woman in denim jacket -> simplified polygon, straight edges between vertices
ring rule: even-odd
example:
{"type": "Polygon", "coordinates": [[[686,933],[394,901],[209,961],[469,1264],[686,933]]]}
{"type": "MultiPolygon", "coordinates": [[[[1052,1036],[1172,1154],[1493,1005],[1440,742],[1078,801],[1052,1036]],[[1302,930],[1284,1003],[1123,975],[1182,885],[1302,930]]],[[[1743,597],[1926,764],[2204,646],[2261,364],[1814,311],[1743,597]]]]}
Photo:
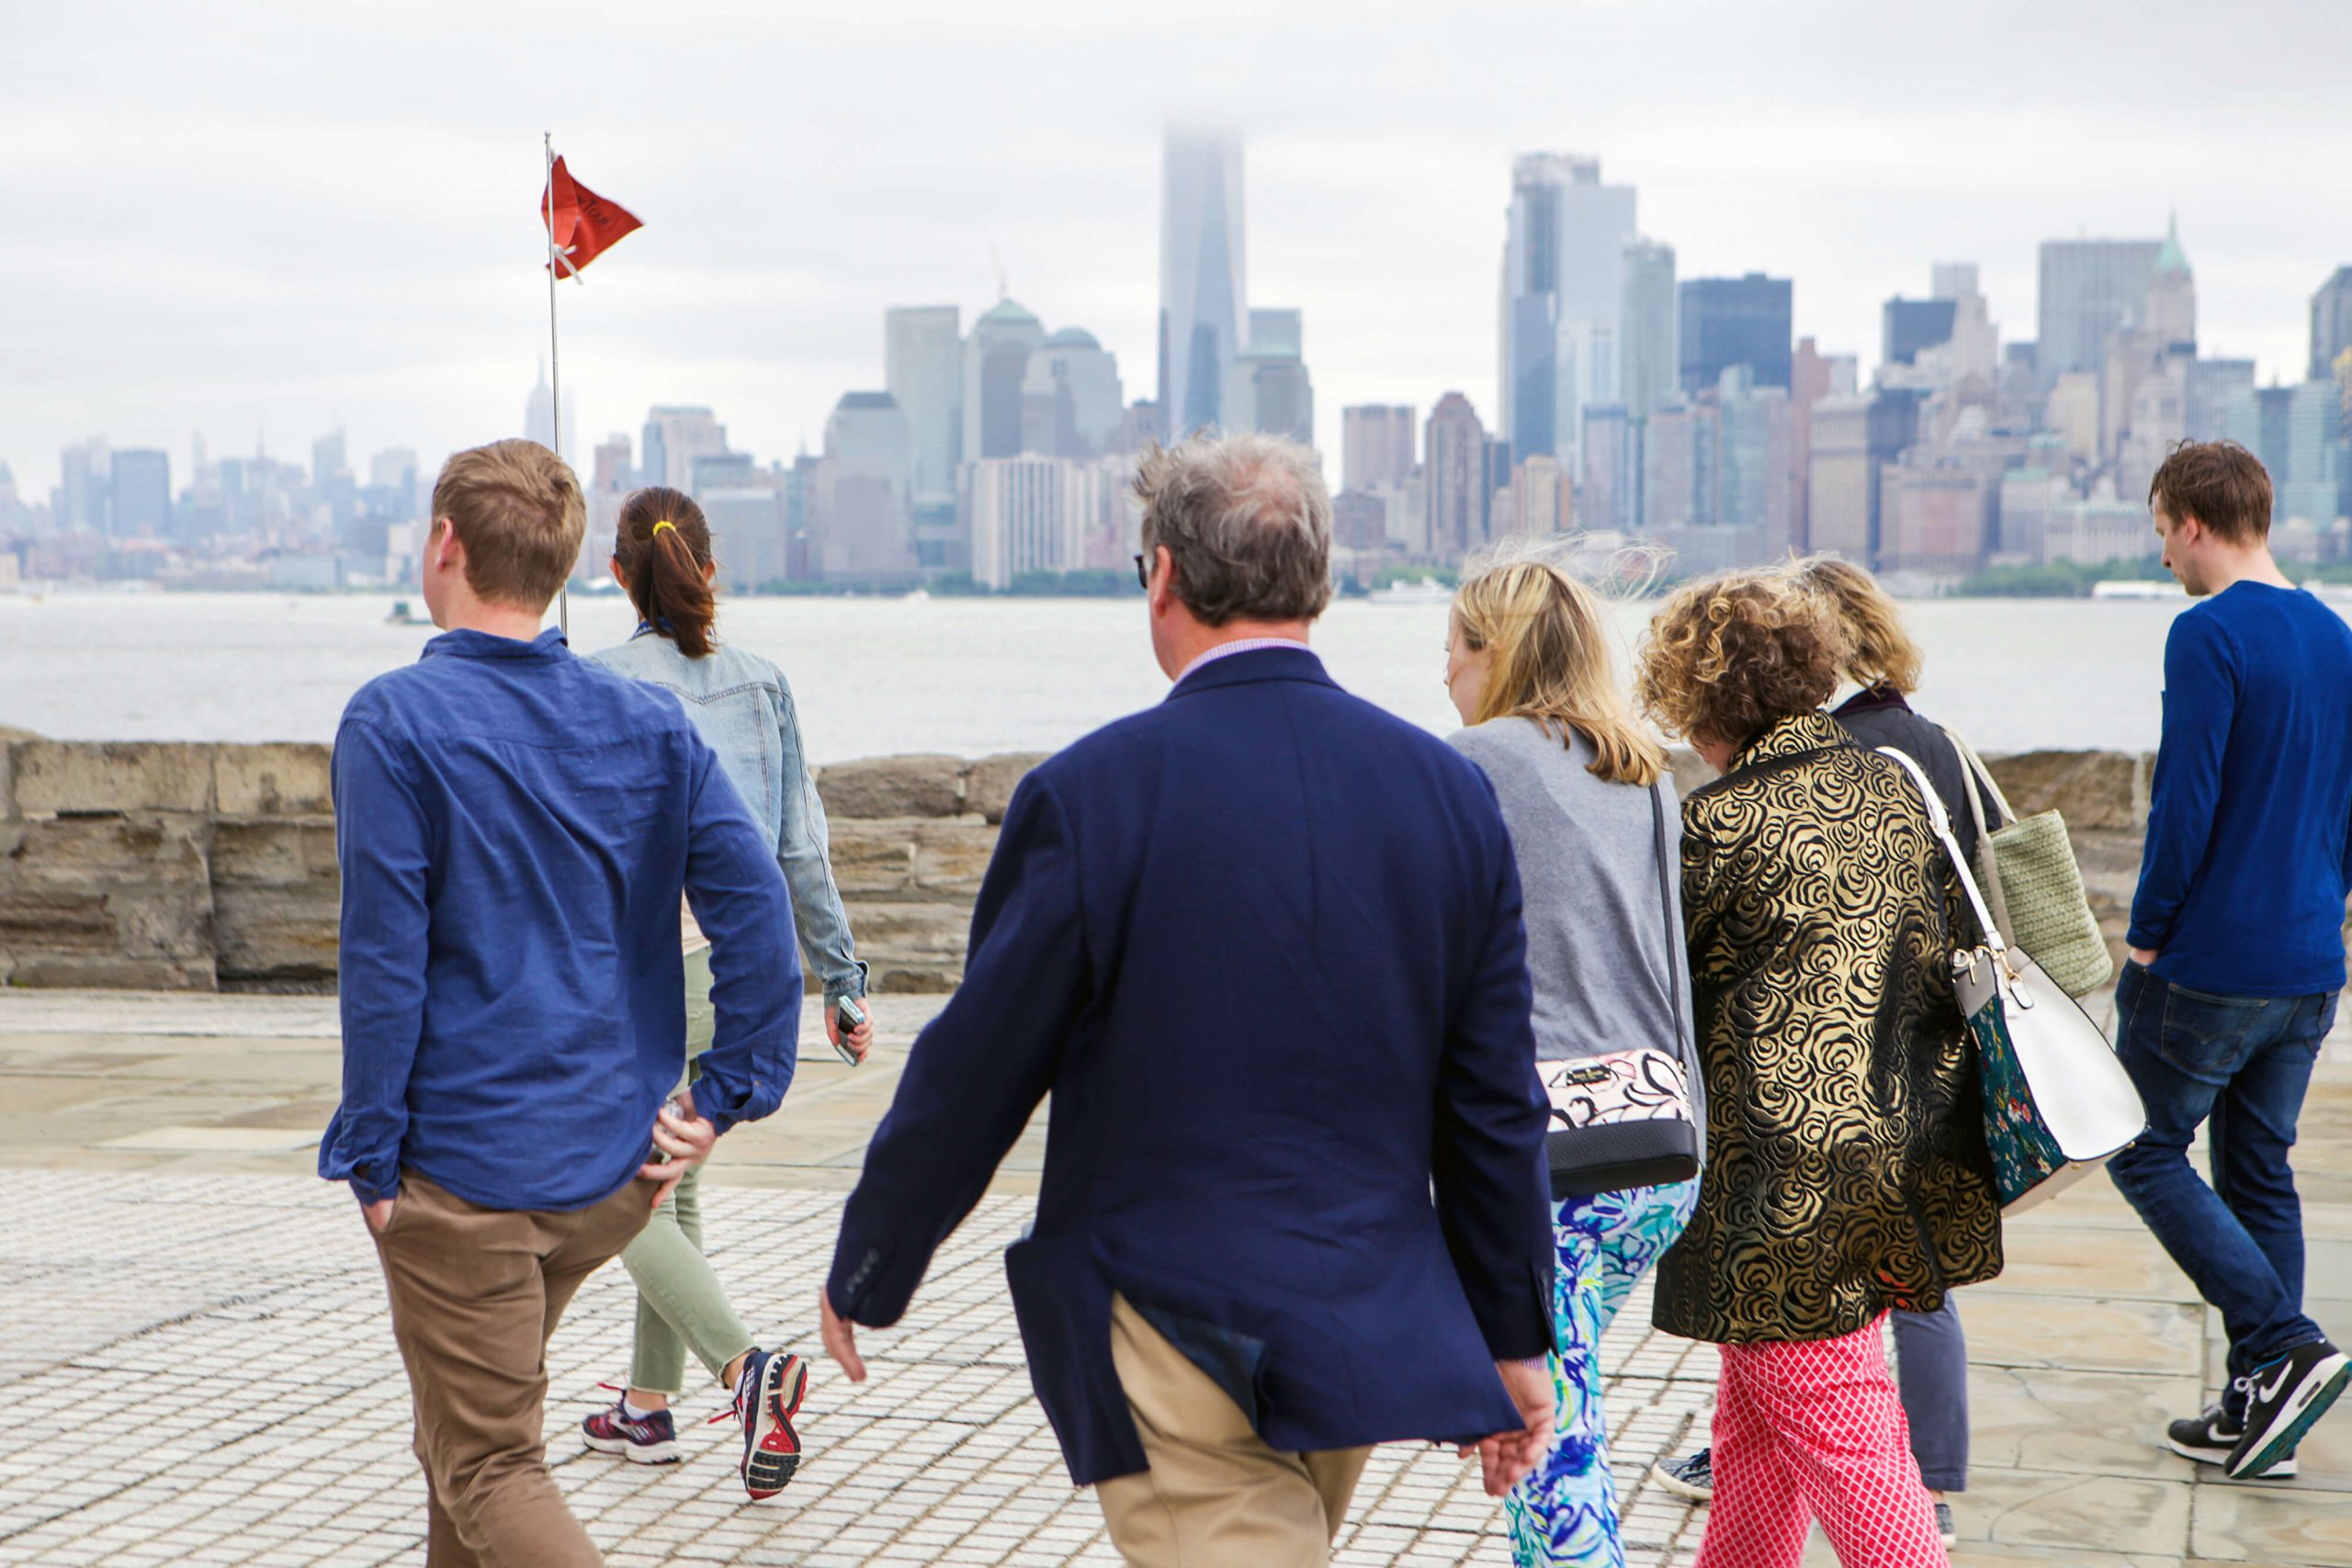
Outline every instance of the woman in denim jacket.
{"type": "MultiPolygon", "coordinates": [[[[640,624],[628,642],[590,656],[616,672],[665,688],[676,696],[776,849],[808,972],[822,982],[827,1032],[839,1051],[863,1061],[873,1036],[870,1017],[844,1037],[838,1026],[841,1001],[864,998],[865,977],[830,864],[826,818],[808,770],[790,688],[774,662],[716,639],[715,566],[707,520],[693,499],[658,486],[630,494],[619,515],[611,570],[639,613],[640,624]]],[[[744,1435],[743,1482],[753,1500],[775,1495],[797,1470],[800,1449],[792,1421],[805,1392],[808,1366],[797,1354],[763,1351],[730,1304],[704,1253],[695,1170],[621,1257],[639,1292],[630,1384],[621,1400],[582,1423],[590,1447],[639,1462],[668,1463],[682,1458],[668,1404],[684,1393],[688,1349],[734,1394],[744,1435]]],[[[712,1037],[708,945],[683,910],[688,1066],[712,1037]]]]}

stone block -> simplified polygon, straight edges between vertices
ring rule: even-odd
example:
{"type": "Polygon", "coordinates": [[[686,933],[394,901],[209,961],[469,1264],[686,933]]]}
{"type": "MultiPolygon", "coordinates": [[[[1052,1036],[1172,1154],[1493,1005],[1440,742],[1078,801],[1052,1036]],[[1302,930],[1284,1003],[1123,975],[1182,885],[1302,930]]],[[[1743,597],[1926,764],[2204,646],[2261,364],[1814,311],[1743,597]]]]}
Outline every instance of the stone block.
{"type": "Polygon", "coordinates": [[[215,809],[223,817],[330,815],[333,809],[329,747],[316,744],[269,743],[248,745],[221,745],[213,757],[215,809]]]}
{"type": "Polygon", "coordinates": [[[323,887],[222,887],[215,889],[215,968],[220,984],[319,985],[333,981],[337,973],[339,899],[334,885],[323,887]]]}
{"type": "Polygon", "coordinates": [[[911,886],[914,870],[914,830],[919,822],[911,819],[865,819],[831,817],[829,812],[831,862],[835,880],[844,897],[902,893],[911,886]]]}
{"type": "Polygon", "coordinates": [[[0,888],[0,953],[20,955],[30,953],[105,953],[112,947],[112,926],[107,916],[104,894],[61,888],[0,888]]]}
{"type": "Polygon", "coordinates": [[[861,957],[878,966],[912,962],[928,964],[946,961],[960,965],[966,953],[972,911],[967,903],[907,903],[853,900],[847,909],[861,957]]]}
{"type": "Polygon", "coordinates": [[[39,988],[209,992],[218,988],[210,962],[124,957],[106,954],[76,955],[31,954],[19,956],[8,972],[7,982],[14,987],[39,988]]]}
{"type": "Polygon", "coordinates": [[[13,777],[16,743],[14,739],[0,735],[0,820],[13,819],[17,815],[14,805],[13,777]]]}
{"type": "Polygon", "coordinates": [[[103,811],[206,811],[210,806],[213,778],[211,745],[163,742],[65,742],[31,739],[14,744],[13,783],[16,811],[28,816],[103,811]]]}
{"type": "Polygon", "coordinates": [[[210,853],[210,874],[214,886],[304,887],[334,893],[340,885],[334,824],[330,818],[301,818],[223,820],[214,823],[210,853]]]}
{"type": "Polygon", "coordinates": [[[211,863],[217,974],[223,984],[319,985],[333,979],[336,972],[339,913],[339,874],[332,821],[322,818],[264,818],[215,823],[211,863]]]}
{"type": "Polygon", "coordinates": [[[869,989],[876,994],[944,994],[953,992],[960,982],[962,972],[960,964],[883,963],[873,966],[869,977],[869,989]]]}
{"type": "Polygon", "coordinates": [[[991,825],[1001,823],[1014,789],[1024,775],[1047,758],[1051,753],[1009,753],[984,758],[971,764],[965,784],[966,810],[979,814],[991,825]]]}
{"type": "MultiPolygon", "coordinates": [[[[95,960],[101,955],[86,927],[92,919],[103,925],[105,953],[130,964],[163,964],[187,983],[184,976],[200,969],[209,989],[212,957],[212,898],[209,873],[209,824],[204,818],[171,814],[112,815],[40,819],[22,824],[0,874],[0,895],[20,901],[19,908],[47,908],[63,919],[56,945],[95,960]]],[[[7,938],[20,984],[35,961],[50,955],[38,930],[19,931],[7,938]]]]}
{"type": "Polygon", "coordinates": [[[2070,829],[2135,829],[2142,827],[2145,806],[2139,798],[2140,759],[2130,753],[2107,751],[2036,751],[1987,759],[1987,764],[2013,807],[2023,817],[2054,809],[2062,813],[2070,829]]]}
{"type": "Polygon", "coordinates": [[[861,761],[825,768],[818,773],[818,789],[830,818],[952,818],[965,811],[964,776],[967,766],[962,759],[945,755],[920,754],[861,761]]]}
{"type": "Polygon", "coordinates": [[[975,899],[997,843],[999,830],[994,827],[967,820],[915,823],[913,841],[913,884],[926,893],[956,895],[967,900],[975,899]]]}

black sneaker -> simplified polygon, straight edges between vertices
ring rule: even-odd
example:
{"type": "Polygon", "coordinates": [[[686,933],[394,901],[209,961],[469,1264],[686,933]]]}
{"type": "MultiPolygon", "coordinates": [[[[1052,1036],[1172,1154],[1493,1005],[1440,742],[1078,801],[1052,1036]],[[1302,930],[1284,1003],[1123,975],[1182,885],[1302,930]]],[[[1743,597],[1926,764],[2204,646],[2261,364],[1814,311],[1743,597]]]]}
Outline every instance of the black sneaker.
{"type": "MultiPolygon", "coordinates": [[[[2226,1401],[2211,1405],[2199,1416],[2172,1420],[2166,1430],[2166,1446],[2175,1452],[2200,1463],[2224,1467],[2243,1436],[2243,1417],[2230,1414],[2226,1401]]],[[[2292,1480],[2299,1474],[2296,1452],[2290,1450],[2258,1474],[2245,1477],[2249,1480],[2292,1480]]],[[[2249,1379],[2234,1379],[2233,1394],[2243,1403],[2249,1379]]]]}
{"type": "Polygon", "coordinates": [[[2294,1451],[2301,1438],[2352,1382],[2352,1360],[2324,1338],[2292,1350],[2252,1372],[2245,1432],[2227,1460],[2227,1473],[2234,1479],[2272,1474],[2278,1462],[2294,1451]]]}
{"type": "Polygon", "coordinates": [[[1708,1503],[1712,1498],[1711,1449],[1703,1448],[1692,1454],[1679,1460],[1660,1460],[1652,1465],[1650,1473],[1657,1484],[1671,1495],[1694,1503],[1708,1503]]]}
{"type": "Polygon", "coordinates": [[[1937,1524],[1942,1545],[1948,1549],[1957,1548],[1959,1542],[1955,1519],[1950,1504],[1942,1501],[1936,1501],[1933,1506],[1937,1524]]]}

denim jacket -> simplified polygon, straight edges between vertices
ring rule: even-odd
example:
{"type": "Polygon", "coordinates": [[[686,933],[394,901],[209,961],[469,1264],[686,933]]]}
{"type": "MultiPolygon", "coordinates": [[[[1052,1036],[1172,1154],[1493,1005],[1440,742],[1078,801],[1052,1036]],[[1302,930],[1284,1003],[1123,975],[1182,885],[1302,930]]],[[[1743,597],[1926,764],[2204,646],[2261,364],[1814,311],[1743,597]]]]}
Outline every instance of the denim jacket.
{"type": "Polygon", "coordinates": [[[850,927],[831,867],[827,820],[805,759],[791,691],[781,671],[767,660],[727,645],[700,660],[689,659],[668,638],[642,626],[628,642],[588,656],[617,672],[672,691],[711,748],[775,851],[789,889],[797,934],[811,970],[821,978],[828,1005],[841,997],[864,995],[866,966],[855,958],[850,927]]]}

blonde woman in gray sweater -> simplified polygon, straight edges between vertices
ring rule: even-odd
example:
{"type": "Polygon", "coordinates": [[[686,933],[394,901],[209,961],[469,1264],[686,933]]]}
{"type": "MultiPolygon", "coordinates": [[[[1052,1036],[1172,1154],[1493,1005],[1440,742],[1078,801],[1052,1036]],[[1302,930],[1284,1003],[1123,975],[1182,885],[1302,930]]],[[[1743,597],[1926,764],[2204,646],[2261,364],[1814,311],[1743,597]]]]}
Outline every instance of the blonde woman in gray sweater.
{"type": "MultiPolygon", "coordinates": [[[[1639,725],[1611,664],[1605,626],[1592,592],[1558,566],[1523,558],[1479,569],[1459,590],[1451,617],[1445,685],[1465,725],[1451,742],[1488,773],[1511,833],[1521,871],[1539,1059],[1577,1058],[1643,1045],[1675,1054],[1696,1089],[1695,1057],[1683,1022],[1690,1011],[1679,904],[1679,813],[1661,746],[1639,725]]],[[[1694,1179],[1559,1199],[1554,1203],[1556,1437],[1545,1461],[1506,1499],[1514,1560],[1524,1568],[1621,1568],[1625,1561],[1607,1450],[1598,1354],[1601,1335],[1639,1279],[1679,1235],[1697,1199],[1694,1179]]]]}

